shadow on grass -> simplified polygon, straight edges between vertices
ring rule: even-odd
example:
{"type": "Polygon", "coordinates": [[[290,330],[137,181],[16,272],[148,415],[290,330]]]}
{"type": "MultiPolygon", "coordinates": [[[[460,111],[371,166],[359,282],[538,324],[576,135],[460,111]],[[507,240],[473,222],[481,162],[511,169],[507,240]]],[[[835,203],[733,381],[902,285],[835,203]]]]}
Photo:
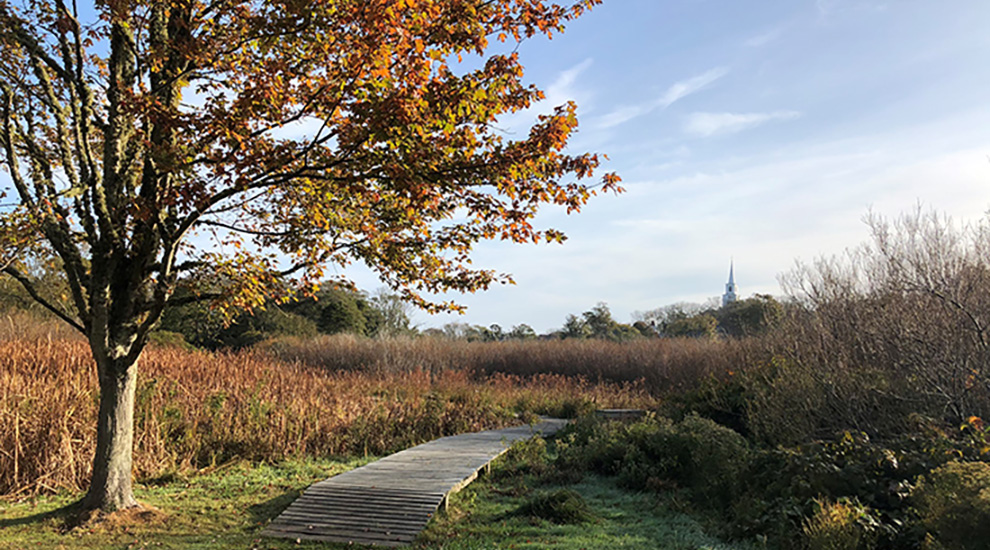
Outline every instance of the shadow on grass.
{"type": "Polygon", "coordinates": [[[281,495],[260,503],[254,504],[248,508],[248,512],[251,516],[251,522],[256,525],[260,524],[265,525],[276,517],[301,495],[304,489],[293,489],[281,495]]]}
{"type": "Polygon", "coordinates": [[[71,530],[79,523],[82,510],[81,500],[79,500],[55,509],[26,516],[14,518],[0,518],[0,530],[8,527],[23,526],[38,524],[50,521],[57,521],[57,528],[59,532],[66,532],[71,530]]]}

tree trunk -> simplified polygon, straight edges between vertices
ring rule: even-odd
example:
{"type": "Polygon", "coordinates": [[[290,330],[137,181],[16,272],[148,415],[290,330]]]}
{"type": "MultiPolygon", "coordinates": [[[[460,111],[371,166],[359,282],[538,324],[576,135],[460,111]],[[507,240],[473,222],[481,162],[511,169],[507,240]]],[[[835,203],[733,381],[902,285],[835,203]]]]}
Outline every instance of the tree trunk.
{"type": "Polygon", "coordinates": [[[93,474],[89,489],[83,501],[83,508],[113,511],[138,505],[132,490],[132,463],[135,389],[138,369],[136,363],[125,364],[123,360],[98,360],[100,401],[96,450],[93,462],[93,474]]]}

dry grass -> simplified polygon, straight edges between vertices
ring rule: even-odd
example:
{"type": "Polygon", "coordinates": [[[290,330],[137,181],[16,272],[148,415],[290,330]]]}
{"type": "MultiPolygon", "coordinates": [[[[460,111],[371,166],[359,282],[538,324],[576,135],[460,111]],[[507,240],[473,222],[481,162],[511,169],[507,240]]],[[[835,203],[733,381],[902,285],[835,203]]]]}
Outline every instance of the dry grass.
{"type": "Polygon", "coordinates": [[[659,395],[693,388],[699,380],[711,376],[721,376],[742,366],[768,360],[766,342],[753,338],[741,340],[671,339],[645,339],[619,343],[600,340],[513,341],[481,343],[428,338],[379,341],[344,335],[335,335],[306,340],[284,339],[269,343],[267,349],[281,359],[333,370],[384,372],[400,372],[421,369],[437,372],[467,368],[488,374],[501,373],[527,377],[542,374],[556,374],[596,381],[627,382],[642,382],[651,393],[659,395]]]}
{"type": "MultiPolygon", "coordinates": [[[[146,479],[188,469],[205,467],[238,457],[256,461],[275,461],[290,457],[385,453],[448,434],[490,428],[517,422],[516,413],[559,413],[598,407],[653,407],[657,403],[640,383],[592,383],[578,377],[550,374],[527,376],[500,373],[478,374],[463,368],[438,369],[431,363],[418,368],[407,355],[398,353],[404,367],[369,370],[333,370],[278,357],[264,349],[234,353],[190,352],[178,349],[149,348],[141,359],[136,409],[135,475],[146,479]]],[[[0,327],[0,494],[12,499],[32,493],[82,489],[88,481],[95,433],[98,394],[95,370],[87,344],[62,329],[23,317],[9,316],[0,327]]],[[[347,356],[339,347],[327,347],[326,355],[347,356]]],[[[359,344],[399,352],[385,343],[359,344]]]]}

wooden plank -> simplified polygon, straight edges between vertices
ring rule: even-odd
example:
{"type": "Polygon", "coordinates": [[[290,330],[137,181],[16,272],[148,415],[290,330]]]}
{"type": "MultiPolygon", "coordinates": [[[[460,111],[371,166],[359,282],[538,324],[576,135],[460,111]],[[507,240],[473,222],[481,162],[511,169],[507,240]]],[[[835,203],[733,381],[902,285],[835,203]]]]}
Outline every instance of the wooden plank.
{"type": "Polygon", "coordinates": [[[397,494],[373,492],[369,490],[362,492],[358,490],[350,491],[342,491],[337,488],[322,488],[316,489],[312,488],[303,493],[314,499],[349,501],[349,500],[364,501],[370,499],[376,501],[387,502],[391,501],[409,503],[421,503],[425,504],[434,503],[443,497],[443,493],[434,493],[430,494],[418,493],[403,495],[397,494]]]}
{"type": "Polygon", "coordinates": [[[350,523],[337,521],[333,522],[318,522],[306,521],[305,522],[278,524],[272,525],[269,531],[297,531],[305,530],[313,533],[334,531],[339,534],[353,537],[358,536],[366,538],[375,536],[389,538],[403,536],[414,539],[424,527],[425,523],[417,525],[404,525],[400,526],[380,523],[350,523]]]}
{"type": "Polygon", "coordinates": [[[445,506],[449,496],[470,483],[515,441],[531,437],[537,433],[552,435],[567,422],[553,419],[534,426],[524,426],[446,437],[393,454],[378,461],[312,485],[262,532],[263,536],[369,544],[383,546],[401,546],[412,542],[440,506],[445,506]]]}
{"type": "Polygon", "coordinates": [[[348,529],[338,529],[322,527],[294,526],[281,527],[273,531],[290,536],[285,538],[308,538],[320,540],[328,540],[332,537],[344,542],[359,542],[365,544],[378,544],[382,542],[401,543],[408,543],[415,539],[415,534],[403,533],[393,533],[389,531],[364,531],[348,529]]]}
{"type": "Polygon", "coordinates": [[[437,509],[438,503],[429,508],[395,508],[363,507],[359,509],[314,505],[305,505],[286,509],[285,513],[295,513],[328,516],[335,514],[357,517],[374,517],[411,518],[409,519],[427,517],[437,509]]]}
{"type": "Polygon", "coordinates": [[[420,519],[401,519],[393,517],[361,517],[350,515],[340,512],[330,515],[320,515],[316,516],[286,511],[280,518],[281,522],[275,525],[340,525],[351,526],[355,525],[370,526],[392,526],[398,529],[413,529],[417,532],[423,528],[428,521],[420,519]]]}

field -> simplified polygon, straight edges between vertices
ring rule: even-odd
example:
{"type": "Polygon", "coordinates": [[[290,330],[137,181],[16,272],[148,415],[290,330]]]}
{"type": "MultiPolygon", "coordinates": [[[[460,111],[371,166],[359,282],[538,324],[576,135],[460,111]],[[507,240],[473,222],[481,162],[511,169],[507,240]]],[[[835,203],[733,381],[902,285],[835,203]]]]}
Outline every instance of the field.
{"type": "MultiPolygon", "coordinates": [[[[309,365],[302,360],[281,358],[269,349],[213,353],[170,348],[150,348],[142,358],[136,407],[135,474],[139,480],[212,466],[239,459],[265,463],[304,457],[360,456],[385,454],[445,435],[521,423],[534,414],[569,416],[601,407],[652,408],[658,403],[641,382],[590,381],[586,378],[556,374],[521,375],[478,371],[454,366],[418,365],[402,353],[403,364],[379,364],[357,369],[359,349],[328,345],[328,357],[341,352],[342,369],[329,364],[309,365]]],[[[85,488],[95,439],[97,388],[95,371],[86,344],[55,325],[39,324],[22,314],[10,314],[0,327],[0,494],[10,498],[85,488]]],[[[438,353],[429,341],[408,344],[438,353]]]]}

